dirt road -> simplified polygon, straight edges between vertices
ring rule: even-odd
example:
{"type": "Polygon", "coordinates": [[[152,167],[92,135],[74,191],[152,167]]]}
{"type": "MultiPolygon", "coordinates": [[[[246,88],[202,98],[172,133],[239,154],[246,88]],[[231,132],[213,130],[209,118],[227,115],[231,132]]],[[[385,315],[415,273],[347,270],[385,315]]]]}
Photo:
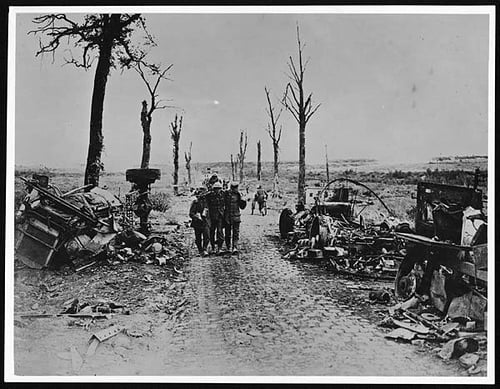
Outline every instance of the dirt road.
{"type": "MultiPolygon", "coordinates": [[[[129,315],[117,315],[99,326],[103,328],[112,324],[119,324],[141,331],[143,336],[136,337],[120,334],[99,345],[95,355],[85,358],[90,332],[80,327],[69,326],[64,319],[42,319],[26,320],[15,325],[15,368],[18,375],[258,375],[383,376],[460,376],[466,373],[454,363],[447,364],[428,351],[419,353],[417,346],[398,343],[385,339],[383,330],[375,324],[380,317],[376,311],[385,307],[369,305],[367,286],[378,287],[370,283],[346,279],[332,274],[325,266],[317,263],[291,262],[281,258],[277,236],[277,211],[271,210],[266,217],[251,215],[246,209],[243,216],[241,250],[238,256],[196,257],[191,231],[186,229],[186,243],[192,255],[187,260],[184,272],[187,281],[147,292],[144,304],[129,315]],[[168,299],[172,289],[187,300],[181,315],[167,314],[164,309],[157,309],[162,299],[168,299]],[[73,345],[85,359],[76,371],[67,355],[73,345]]],[[[158,266],[149,265],[156,284],[165,284],[158,266]]],[[[187,210],[188,199],[175,199],[178,210],[187,210]]]]}

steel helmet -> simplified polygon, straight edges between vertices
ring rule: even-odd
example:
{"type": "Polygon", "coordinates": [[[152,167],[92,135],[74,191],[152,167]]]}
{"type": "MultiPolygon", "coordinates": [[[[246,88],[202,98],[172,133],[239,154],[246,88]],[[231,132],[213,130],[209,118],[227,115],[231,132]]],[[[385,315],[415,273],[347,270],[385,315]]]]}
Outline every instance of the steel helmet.
{"type": "Polygon", "coordinates": [[[222,187],[222,185],[220,181],[216,181],[213,185],[212,188],[217,188],[221,189],[222,187]]]}

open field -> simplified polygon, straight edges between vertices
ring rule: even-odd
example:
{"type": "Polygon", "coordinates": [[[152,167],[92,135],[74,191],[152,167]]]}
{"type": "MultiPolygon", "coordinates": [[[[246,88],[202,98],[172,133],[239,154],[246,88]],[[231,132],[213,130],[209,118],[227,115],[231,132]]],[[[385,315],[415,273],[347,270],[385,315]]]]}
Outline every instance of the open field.
{"type": "MultiPolygon", "coordinates": [[[[415,201],[411,195],[416,193],[416,183],[421,180],[457,185],[472,186],[474,169],[478,168],[482,171],[487,172],[487,159],[467,159],[453,162],[400,164],[385,164],[372,160],[332,160],[329,165],[331,179],[345,177],[364,183],[377,193],[399,219],[410,222],[415,201]]],[[[52,183],[58,186],[63,192],[83,185],[83,171],[19,166],[16,170],[15,200],[16,208],[20,203],[22,192],[22,182],[17,178],[21,176],[29,176],[34,173],[48,174],[52,183]]],[[[279,210],[285,206],[293,207],[296,201],[298,166],[297,162],[281,162],[280,167],[280,188],[283,194],[282,199],[271,199],[269,206],[279,210]]],[[[172,192],[172,166],[154,166],[162,170],[162,178],[152,185],[153,199],[157,199],[164,205],[169,201],[169,197],[172,192]]],[[[231,167],[229,162],[214,162],[212,163],[193,163],[193,187],[200,184],[208,168],[227,179],[231,179],[231,167]]],[[[125,169],[121,172],[106,172],[101,176],[100,185],[106,187],[123,200],[124,194],[130,190],[130,183],[125,181],[125,169]]],[[[240,190],[250,198],[258,184],[256,177],[256,164],[248,161],[245,165],[245,181],[240,190]]],[[[306,172],[307,185],[321,187],[326,181],[325,165],[308,165],[306,172]]],[[[263,162],[262,171],[262,186],[269,192],[272,188],[272,162],[263,162]]],[[[487,181],[481,181],[479,186],[487,200],[487,181]]],[[[181,183],[186,180],[186,172],[181,167],[180,176],[181,183]]],[[[187,186],[183,190],[187,194],[187,186]]]]}

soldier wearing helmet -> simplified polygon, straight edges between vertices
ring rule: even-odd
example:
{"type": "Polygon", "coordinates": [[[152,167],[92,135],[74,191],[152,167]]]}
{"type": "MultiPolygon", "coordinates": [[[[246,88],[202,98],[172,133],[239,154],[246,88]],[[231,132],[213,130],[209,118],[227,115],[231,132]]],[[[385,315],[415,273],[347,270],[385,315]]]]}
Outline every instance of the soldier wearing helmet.
{"type": "Polygon", "coordinates": [[[207,251],[209,240],[209,224],[207,203],[205,198],[206,190],[205,186],[199,186],[195,193],[196,198],[193,201],[190,207],[189,214],[191,221],[191,226],[193,227],[195,234],[195,242],[200,255],[203,256],[209,255],[207,251]]]}
{"type": "Polygon", "coordinates": [[[238,246],[240,231],[241,217],[241,213],[240,209],[244,209],[246,206],[246,202],[239,191],[239,186],[237,182],[232,182],[230,186],[230,190],[225,192],[225,212],[224,216],[225,224],[225,241],[227,249],[230,250],[234,254],[238,254],[238,246]]]}
{"type": "Polygon", "coordinates": [[[210,239],[211,246],[216,255],[220,253],[224,239],[223,227],[225,210],[225,203],[224,194],[222,190],[222,184],[220,181],[216,181],[211,185],[211,189],[205,197],[207,204],[209,217],[210,239]]]}

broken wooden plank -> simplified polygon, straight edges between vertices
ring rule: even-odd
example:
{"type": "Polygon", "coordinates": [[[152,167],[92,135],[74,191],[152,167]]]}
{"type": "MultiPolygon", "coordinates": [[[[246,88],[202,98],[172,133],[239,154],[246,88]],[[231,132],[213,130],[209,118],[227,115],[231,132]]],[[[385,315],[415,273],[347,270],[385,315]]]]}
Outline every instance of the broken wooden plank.
{"type": "Polygon", "coordinates": [[[404,328],[417,333],[424,334],[428,334],[430,329],[420,324],[416,324],[408,323],[394,319],[393,320],[394,324],[402,328],[404,328]]]}

